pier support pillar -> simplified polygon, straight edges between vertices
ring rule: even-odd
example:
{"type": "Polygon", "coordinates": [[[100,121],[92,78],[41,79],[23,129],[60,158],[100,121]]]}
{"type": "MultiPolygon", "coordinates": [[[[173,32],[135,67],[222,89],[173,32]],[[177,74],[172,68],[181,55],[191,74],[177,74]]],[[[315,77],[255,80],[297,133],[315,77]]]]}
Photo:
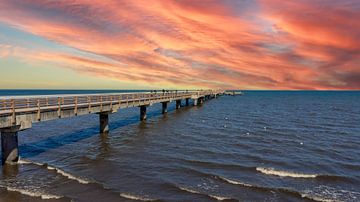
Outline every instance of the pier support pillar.
{"type": "Polygon", "coordinates": [[[189,106],[189,98],[187,98],[186,101],[186,106],[189,106]]]}
{"type": "Polygon", "coordinates": [[[100,133],[108,133],[109,131],[109,120],[108,115],[109,117],[108,113],[99,113],[100,127],[100,133]]]}
{"type": "Polygon", "coordinates": [[[198,100],[199,105],[200,104],[203,104],[204,100],[203,96],[202,98],[201,96],[198,100]]]}
{"type": "Polygon", "coordinates": [[[140,106],[140,121],[142,121],[146,120],[146,111],[147,107],[145,106],[140,106]]]}
{"type": "Polygon", "coordinates": [[[162,114],[168,113],[167,112],[167,106],[168,102],[162,102],[162,114]]]}
{"type": "Polygon", "coordinates": [[[198,102],[198,99],[194,99],[193,104],[195,106],[197,106],[198,102]]]}
{"type": "Polygon", "coordinates": [[[18,141],[18,129],[16,128],[12,128],[10,129],[1,129],[1,143],[2,161],[2,165],[4,165],[6,163],[13,163],[17,162],[19,158],[18,141]]]}
{"type": "Polygon", "coordinates": [[[181,100],[176,100],[176,109],[180,109],[181,107],[181,100]]]}

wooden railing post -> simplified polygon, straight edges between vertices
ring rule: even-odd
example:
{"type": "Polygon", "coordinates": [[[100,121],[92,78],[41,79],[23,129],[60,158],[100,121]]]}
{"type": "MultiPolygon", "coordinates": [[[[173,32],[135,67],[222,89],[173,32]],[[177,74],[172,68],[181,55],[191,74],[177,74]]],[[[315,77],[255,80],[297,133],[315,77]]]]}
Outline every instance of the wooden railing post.
{"type": "Polygon", "coordinates": [[[91,97],[89,96],[87,96],[88,102],[88,112],[91,113],[91,97]]]}
{"type": "Polygon", "coordinates": [[[135,105],[135,94],[132,94],[132,101],[134,107],[135,105]]]}
{"type": "Polygon", "coordinates": [[[112,110],[112,106],[113,102],[112,104],[113,98],[111,94],[110,96],[110,110],[112,110]]]}
{"type": "Polygon", "coordinates": [[[12,125],[15,125],[16,123],[16,119],[15,104],[15,100],[13,99],[11,100],[12,110],[12,125]]]}
{"type": "Polygon", "coordinates": [[[128,107],[129,103],[129,95],[127,93],[126,98],[126,107],[128,107]]]}
{"type": "Polygon", "coordinates": [[[76,100],[74,100],[75,106],[75,111],[74,109],[75,116],[77,116],[78,108],[78,98],[77,95],[74,99],[76,100]]]}
{"type": "Polygon", "coordinates": [[[60,119],[61,115],[61,99],[62,98],[58,97],[58,116],[60,119]]]}
{"type": "Polygon", "coordinates": [[[103,105],[102,102],[102,96],[100,96],[100,112],[102,112],[103,105]]]}
{"type": "Polygon", "coordinates": [[[37,120],[40,121],[41,117],[39,116],[41,116],[40,112],[41,114],[40,109],[40,99],[37,99],[37,109],[38,107],[37,116],[37,120]]]}

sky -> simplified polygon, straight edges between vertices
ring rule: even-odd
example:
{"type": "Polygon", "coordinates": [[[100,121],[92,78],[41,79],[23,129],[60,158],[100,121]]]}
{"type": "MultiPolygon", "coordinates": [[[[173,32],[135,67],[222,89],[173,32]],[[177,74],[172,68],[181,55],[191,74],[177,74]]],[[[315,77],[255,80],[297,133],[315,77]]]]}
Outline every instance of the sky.
{"type": "Polygon", "coordinates": [[[230,89],[349,90],[360,90],[360,0],[185,0],[0,0],[0,89],[139,89],[196,89],[215,88],[230,89]]]}

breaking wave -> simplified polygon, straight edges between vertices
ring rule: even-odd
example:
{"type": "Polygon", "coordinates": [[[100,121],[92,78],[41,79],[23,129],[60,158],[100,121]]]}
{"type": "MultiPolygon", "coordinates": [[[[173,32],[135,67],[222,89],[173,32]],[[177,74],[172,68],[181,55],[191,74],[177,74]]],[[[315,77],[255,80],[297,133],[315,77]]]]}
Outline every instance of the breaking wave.
{"type": "Polygon", "coordinates": [[[147,197],[138,196],[131,194],[125,193],[121,193],[120,196],[127,199],[142,201],[157,201],[156,199],[146,198],[147,197]]]}
{"type": "Polygon", "coordinates": [[[312,201],[321,202],[336,202],[339,200],[329,199],[325,197],[315,195],[311,193],[303,193],[287,188],[266,187],[248,184],[230,179],[223,177],[218,176],[218,178],[222,180],[231,184],[238,185],[245,187],[248,187],[255,190],[264,191],[276,191],[284,193],[290,195],[294,196],[294,197],[307,199],[312,201]]]}
{"type": "Polygon", "coordinates": [[[196,194],[204,196],[221,201],[227,200],[238,201],[229,197],[224,196],[220,196],[216,195],[203,193],[196,190],[194,190],[189,188],[178,186],[180,187],[176,187],[181,190],[189,193],[196,194]]]}
{"type": "Polygon", "coordinates": [[[33,164],[39,166],[45,167],[49,170],[55,170],[57,173],[62,175],[63,176],[68,178],[69,179],[77,181],[82,184],[87,184],[91,183],[91,182],[87,180],[73,175],[69,173],[64,171],[64,170],[57,168],[53,166],[51,166],[45,163],[45,164],[32,161],[24,159],[19,159],[18,163],[21,164],[33,164]]]}
{"type": "Polygon", "coordinates": [[[245,187],[252,187],[254,186],[246,183],[245,183],[229,179],[224,177],[218,176],[216,177],[222,180],[231,184],[237,185],[241,185],[245,187]]]}
{"type": "Polygon", "coordinates": [[[339,181],[346,181],[351,182],[352,180],[353,179],[343,176],[332,175],[320,174],[310,174],[300,173],[288,171],[280,170],[276,170],[273,168],[269,168],[257,167],[256,169],[257,171],[267,175],[273,175],[283,177],[302,178],[313,178],[321,180],[325,180],[330,181],[328,180],[339,181]]]}
{"type": "Polygon", "coordinates": [[[20,193],[21,194],[33,197],[40,197],[42,199],[59,199],[63,197],[61,196],[55,195],[44,193],[37,191],[32,191],[24,189],[15,188],[11,187],[6,187],[7,191],[16,192],[20,193]]]}
{"type": "Polygon", "coordinates": [[[276,170],[272,168],[269,168],[257,167],[256,170],[264,174],[270,175],[274,175],[282,177],[286,177],[301,178],[315,178],[319,175],[313,174],[307,174],[292,172],[286,171],[276,170]]]}

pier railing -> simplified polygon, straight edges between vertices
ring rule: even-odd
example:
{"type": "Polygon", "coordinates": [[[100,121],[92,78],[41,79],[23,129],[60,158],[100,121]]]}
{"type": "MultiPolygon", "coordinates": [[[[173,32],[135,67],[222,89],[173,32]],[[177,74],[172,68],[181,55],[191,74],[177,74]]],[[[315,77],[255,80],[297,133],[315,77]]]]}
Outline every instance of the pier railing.
{"type": "Polygon", "coordinates": [[[63,108],[67,108],[72,107],[76,109],[80,107],[88,106],[90,108],[95,105],[123,104],[125,102],[130,103],[137,102],[142,103],[149,102],[166,99],[172,99],[172,100],[189,98],[193,96],[200,97],[206,95],[219,93],[212,90],[203,90],[205,91],[200,91],[156,92],[117,93],[105,94],[98,94],[76,95],[62,95],[28,96],[20,96],[6,97],[0,98],[0,116],[5,114],[21,112],[28,112],[39,111],[43,109],[52,109],[56,108],[59,112],[63,108]]]}

